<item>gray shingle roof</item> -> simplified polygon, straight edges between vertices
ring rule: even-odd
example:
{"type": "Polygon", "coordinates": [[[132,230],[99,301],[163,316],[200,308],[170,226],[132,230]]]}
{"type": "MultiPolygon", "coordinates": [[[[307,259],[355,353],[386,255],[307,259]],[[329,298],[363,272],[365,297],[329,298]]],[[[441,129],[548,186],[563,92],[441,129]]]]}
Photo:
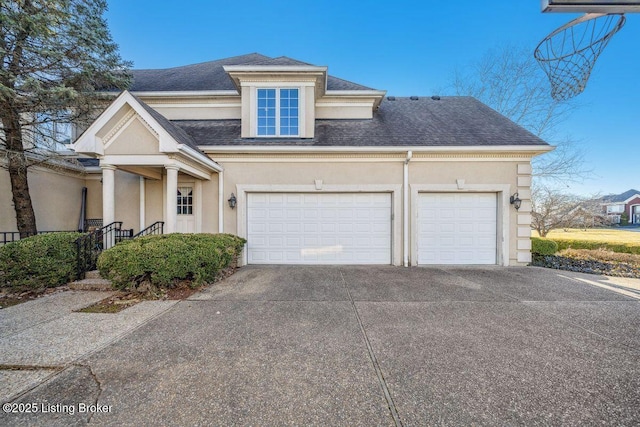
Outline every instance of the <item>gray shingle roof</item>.
{"type": "Polygon", "coordinates": [[[633,189],[631,189],[623,193],[615,195],[609,195],[602,197],[602,201],[606,203],[618,203],[623,202],[628,199],[635,195],[640,195],[640,191],[633,189]]]}
{"type": "Polygon", "coordinates": [[[177,143],[186,145],[200,152],[198,145],[194,139],[186,132],[181,127],[177,126],[155,110],[145,103],[138,97],[134,96],[134,97],[141,105],[158,123],[161,126],[166,130],[177,143]]]}
{"type": "MultiPolygon", "coordinates": [[[[235,90],[236,88],[228,74],[223,70],[224,65],[312,65],[285,56],[272,58],[256,53],[245,55],[189,65],[164,69],[144,69],[131,71],[133,79],[129,91],[195,91],[218,90],[235,90]]],[[[367,87],[331,76],[327,76],[327,90],[372,90],[367,87]]]]}
{"type": "Polygon", "coordinates": [[[240,138],[241,120],[217,120],[173,121],[173,123],[191,135],[198,145],[205,146],[228,145],[248,145],[309,146],[313,147],[332,146],[458,146],[547,145],[547,143],[472,97],[443,97],[438,100],[423,98],[412,100],[408,98],[397,98],[393,101],[385,99],[375,113],[373,119],[357,120],[339,120],[317,119],[315,126],[315,135],[314,139],[286,138],[240,138]]]}

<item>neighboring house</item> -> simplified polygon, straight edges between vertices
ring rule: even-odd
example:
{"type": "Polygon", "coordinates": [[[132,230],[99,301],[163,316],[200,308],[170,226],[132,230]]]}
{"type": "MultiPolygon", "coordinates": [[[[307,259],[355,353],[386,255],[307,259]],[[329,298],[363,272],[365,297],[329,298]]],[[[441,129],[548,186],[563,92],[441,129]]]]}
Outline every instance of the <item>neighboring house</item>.
{"type": "MultiPolygon", "coordinates": [[[[328,67],[311,65],[285,57],[272,58],[257,54],[248,55],[168,69],[133,71],[134,80],[130,91],[121,93],[72,146],[77,153],[90,158],[82,184],[88,188],[87,218],[102,218],[104,225],[117,219],[137,231],[157,221],[165,221],[165,232],[228,232],[248,239],[241,264],[391,264],[395,265],[462,264],[522,265],[530,262],[530,212],[531,158],[553,149],[548,144],[471,97],[386,97],[386,93],[328,75],[328,67]],[[518,211],[509,201],[516,192],[522,203],[518,211]]],[[[68,202],[79,213],[79,190],[76,185],[68,202]]],[[[59,207],[52,204],[46,215],[57,216],[59,207]]]]}
{"type": "Polygon", "coordinates": [[[608,216],[611,223],[617,224],[621,223],[622,215],[626,216],[628,223],[633,224],[640,225],[640,191],[633,189],[631,189],[623,193],[615,195],[610,195],[602,197],[600,201],[603,207],[603,212],[608,216]]]}

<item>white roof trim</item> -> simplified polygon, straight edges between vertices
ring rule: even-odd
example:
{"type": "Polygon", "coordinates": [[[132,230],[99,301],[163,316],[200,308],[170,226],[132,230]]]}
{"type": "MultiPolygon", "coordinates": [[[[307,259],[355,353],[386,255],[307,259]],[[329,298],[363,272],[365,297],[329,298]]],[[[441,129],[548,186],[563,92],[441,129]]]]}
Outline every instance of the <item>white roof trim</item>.
{"type": "Polygon", "coordinates": [[[622,201],[612,202],[606,202],[602,203],[604,206],[619,205],[627,204],[628,203],[634,199],[638,197],[640,197],[640,193],[634,193],[632,196],[622,201]]]}
{"type": "Polygon", "coordinates": [[[78,139],[72,146],[75,152],[91,154],[95,156],[104,156],[104,145],[101,138],[97,137],[96,135],[120,109],[127,105],[135,111],[158,135],[159,149],[160,154],[180,152],[204,166],[218,172],[222,172],[222,167],[206,156],[187,146],[177,142],[136,99],[127,91],[123,91],[89,127],[78,139]]]}
{"type": "Polygon", "coordinates": [[[201,164],[209,167],[213,169],[217,172],[222,172],[224,168],[217,163],[202,153],[196,151],[190,147],[183,144],[178,144],[178,149],[186,155],[201,164]]]}
{"type": "Polygon", "coordinates": [[[382,153],[398,153],[412,151],[415,153],[444,153],[451,152],[455,153],[472,152],[526,152],[543,153],[552,151],[556,147],[548,145],[513,145],[491,146],[452,146],[448,147],[438,146],[385,146],[381,147],[373,146],[336,147],[332,146],[315,147],[303,146],[234,146],[227,145],[223,146],[199,146],[198,148],[204,152],[209,153],[221,152],[242,153],[297,153],[301,152],[310,153],[334,153],[357,152],[382,153]]]}
{"type": "Polygon", "coordinates": [[[234,90],[212,90],[208,91],[133,91],[129,93],[143,98],[146,97],[199,97],[222,96],[239,96],[238,91],[234,90]]]}
{"type": "Polygon", "coordinates": [[[326,73],[329,67],[325,66],[297,65],[226,65],[222,67],[227,73],[232,72],[292,72],[296,73],[315,72],[319,72],[326,73]]]}
{"type": "Polygon", "coordinates": [[[326,96],[347,96],[368,97],[384,97],[388,91],[378,90],[372,90],[366,89],[368,90],[327,90],[325,93],[326,96]]]}

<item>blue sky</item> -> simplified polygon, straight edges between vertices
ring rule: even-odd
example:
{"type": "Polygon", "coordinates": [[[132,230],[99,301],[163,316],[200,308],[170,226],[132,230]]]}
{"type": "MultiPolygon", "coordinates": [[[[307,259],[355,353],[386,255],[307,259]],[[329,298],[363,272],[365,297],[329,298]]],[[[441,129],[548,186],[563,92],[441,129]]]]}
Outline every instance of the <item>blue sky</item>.
{"type": "MultiPolygon", "coordinates": [[[[109,0],[108,22],[114,39],[119,45],[123,58],[134,62],[134,68],[165,68],[256,52],[271,56],[288,56],[317,65],[328,65],[330,74],[400,96],[442,94],[454,69],[460,69],[481,57],[487,50],[510,44],[530,47],[531,53],[544,36],[579,15],[561,13],[541,14],[539,0],[510,0],[494,2],[472,0],[446,1],[375,1],[359,2],[328,0],[322,2],[273,0],[267,1],[207,1],[109,0]]],[[[568,184],[567,190],[580,194],[619,193],[632,188],[640,188],[640,16],[628,13],[626,25],[612,40],[597,62],[585,91],[577,98],[580,106],[557,132],[569,135],[585,149],[587,166],[595,171],[593,177],[581,184],[568,184]]]]}

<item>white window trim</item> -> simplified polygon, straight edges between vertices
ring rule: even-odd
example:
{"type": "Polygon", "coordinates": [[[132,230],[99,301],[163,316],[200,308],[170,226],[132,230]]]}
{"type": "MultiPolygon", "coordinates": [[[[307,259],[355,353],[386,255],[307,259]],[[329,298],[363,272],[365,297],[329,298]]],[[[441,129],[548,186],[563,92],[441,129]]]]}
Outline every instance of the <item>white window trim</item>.
{"type": "MultiPolygon", "coordinates": [[[[248,116],[250,123],[249,137],[252,138],[306,138],[306,115],[305,111],[306,99],[306,88],[307,84],[296,82],[285,84],[282,82],[262,82],[250,86],[250,99],[249,106],[250,110],[248,115],[243,115],[243,120],[248,116]],[[279,121],[277,121],[277,130],[276,135],[258,135],[258,102],[257,95],[258,89],[298,89],[298,135],[279,135],[279,121]]],[[[279,95],[277,98],[277,120],[279,120],[279,95]]]]}

